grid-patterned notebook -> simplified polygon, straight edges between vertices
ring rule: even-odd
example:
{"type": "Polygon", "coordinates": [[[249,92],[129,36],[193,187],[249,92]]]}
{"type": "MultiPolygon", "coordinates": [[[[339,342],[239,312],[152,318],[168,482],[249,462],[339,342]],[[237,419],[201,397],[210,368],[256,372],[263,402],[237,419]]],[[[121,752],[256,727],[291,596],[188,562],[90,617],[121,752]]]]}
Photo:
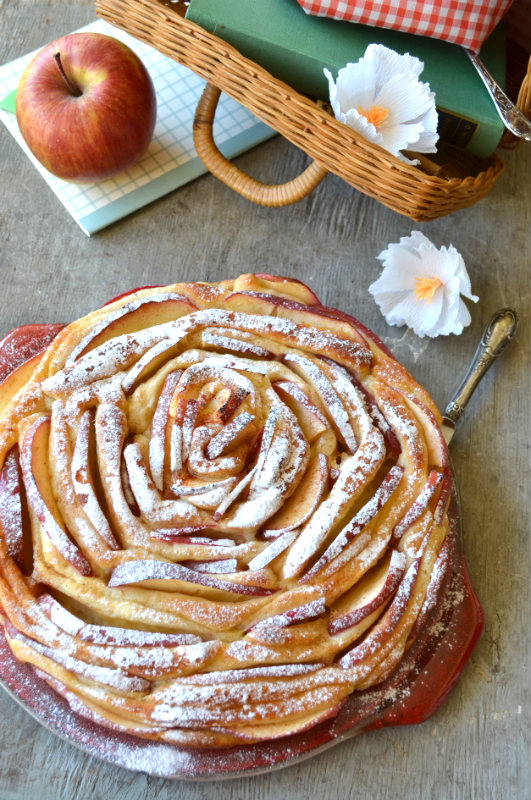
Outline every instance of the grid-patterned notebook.
{"type": "MultiPolygon", "coordinates": [[[[157,121],[153,139],[146,155],[133,167],[114,178],[97,183],[80,185],[66,182],[55,177],[37,162],[26,146],[20,134],[14,113],[0,107],[0,118],[68,211],[86,234],[90,235],[206,172],[206,169],[195,153],[192,134],[193,115],[205,82],[197,75],[154,49],[102,21],[98,21],[79,30],[105,33],[123,41],[137,53],[151,75],[157,96],[157,121]]],[[[273,136],[275,132],[230,98],[222,94],[215,118],[214,133],[217,145],[227,158],[232,158],[259,143],[273,136]]],[[[31,53],[0,67],[0,99],[15,91],[22,72],[35,53],[31,53]]]]}

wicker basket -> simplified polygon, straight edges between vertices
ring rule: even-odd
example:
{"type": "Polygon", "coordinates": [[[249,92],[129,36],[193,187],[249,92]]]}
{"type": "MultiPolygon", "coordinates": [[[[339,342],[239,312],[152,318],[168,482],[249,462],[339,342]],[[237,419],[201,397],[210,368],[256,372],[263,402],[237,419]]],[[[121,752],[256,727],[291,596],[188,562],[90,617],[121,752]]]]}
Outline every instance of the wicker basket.
{"type": "Polygon", "coordinates": [[[388,207],[416,221],[429,221],[475,203],[489,192],[504,166],[498,155],[485,160],[449,147],[437,164],[424,157],[419,168],[404,163],[333,118],[321,105],[300,94],[242,55],[232,46],[184,18],[187,5],[179,0],[96,0],[96,10],[99,16],[189,68],[208,82],[197,109],[194,125],[194,141],[199,157],[214,175],[248,199],[269,206],[280,206],[295,202],[307,195],[329,172],[338,175],[350,185],[388,207]],[[212,124],[219,95],[221,91],[249,109],[260,119],[306,153],[312,160],[306,170],[292,181],[281,185],[266,185],[248,176],[224,158],[215,145],[212,134],[212,124]]]}

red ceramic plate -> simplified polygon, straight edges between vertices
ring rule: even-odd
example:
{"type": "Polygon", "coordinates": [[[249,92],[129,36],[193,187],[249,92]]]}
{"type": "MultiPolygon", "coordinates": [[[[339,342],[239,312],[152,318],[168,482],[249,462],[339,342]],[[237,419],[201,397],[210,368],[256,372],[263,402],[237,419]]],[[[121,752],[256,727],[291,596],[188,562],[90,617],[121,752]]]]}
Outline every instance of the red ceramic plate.
{"type": "MultiPolygon", "coordinates": [[[[423,629],[394,673],[382,684],[350,696],[336,715],[307,731],[278,741],[219,750],[198,750],[168,745],[115,732],[74,713],[66,702],[49,687],[29,665],[18,662],[13,656],[4,636],[0,632],[0,681],[8,693],[42,724],[56,734],[87,752],[115,765],[161,777],[185,779],[216,779],[256,774],[291,765],[364,731],[389,726],[416,724],[425,720],[437,710],[455,684],[482,630],[483,613],[470,581],[461,544],[457,501],[454,497],[451,509],[451,529],[445,543],[446,557],[451,568],[445,571],[444,583],[439,587],[438,601],[427,613],[423,629]]],[[[46,347],[63,326],[59,325],[33,325],[17,328],[0,341],[0,380],[5,379],[11,371],[46,347]]]]}

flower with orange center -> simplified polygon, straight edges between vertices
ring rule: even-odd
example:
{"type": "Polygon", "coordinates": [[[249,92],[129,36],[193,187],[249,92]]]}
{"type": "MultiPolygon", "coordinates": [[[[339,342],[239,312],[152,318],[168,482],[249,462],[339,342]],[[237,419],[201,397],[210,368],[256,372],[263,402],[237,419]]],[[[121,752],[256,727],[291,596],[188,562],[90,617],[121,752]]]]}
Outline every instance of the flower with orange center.
{"type": "Polygon", "coordinates": [[[461,295],[475,302],[479,299],[471,293],[470,280],[462,257],[453,246],[437,248],[428,238],[418,231],[413,231],[409,237],[402,237],[399,243],[390,244],[378,257],[385,266],[380,276],[369,288],[387,321],[391,325],[407,325],[420,337],[426,336],[433,337],[452,333],[459,334],[472,319],[461,295]]]}
{"type": "Polygon", "coordinates": [[[385,121],[390,111],[380,106],[373,105],[369,108],[363,108],[358,105],[358,112],[366,118],[368,122],[378,128],[385,121]]]}
{"type": "Polygon", "coordinates": [[[415,278],[415,295],[419,300],[423,300],[428,303],[430,303],[435,292],[439,287],[443,285],[439,277],[433,277],[423,276],[415,278]]]}
{"type": "Polygon", "coordinates": [[[438,138],[437,129],[438,117],[435,107],[435,96],[428,85],[418,80],[424,66],[420,60],[408,54],[402,55],[382,45],[370,44],[359,62],[348,64],[338,72],[336,82],[326,68],[324,73],[329,82],[330,102],[336,118],[356,131],[368,140],[377,144],[407,163],[416,163],[403,154],[403,150],[412,149],[418,152],[435,152],[438,138]]]}

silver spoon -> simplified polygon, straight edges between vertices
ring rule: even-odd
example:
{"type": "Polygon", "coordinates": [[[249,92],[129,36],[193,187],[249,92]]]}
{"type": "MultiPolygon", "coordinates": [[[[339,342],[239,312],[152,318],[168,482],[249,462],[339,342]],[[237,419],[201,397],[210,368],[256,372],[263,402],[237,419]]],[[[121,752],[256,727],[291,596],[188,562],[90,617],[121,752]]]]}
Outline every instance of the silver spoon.
{"type": "Polygon", "coordinates": [[[531,122],[515,104],[511,101],[492,76],[476,53],[466,48],[466,53],[474,66],[486,87],[493,101],[497,111],[507,129],[516,136],[531,142],[531,122]]]}
{"type": "Polygon", "coordinates": [[[504,350],[507,345],[514,337],[518,324],[518,317],[515,311],[509,307],[498,311],[494,314],[484,332],[468,371],[446,408],[443,417],[442,429],[445,440],[449,443],[454,433],[456,425],[479,382],[489,368],[504,350]]]}

